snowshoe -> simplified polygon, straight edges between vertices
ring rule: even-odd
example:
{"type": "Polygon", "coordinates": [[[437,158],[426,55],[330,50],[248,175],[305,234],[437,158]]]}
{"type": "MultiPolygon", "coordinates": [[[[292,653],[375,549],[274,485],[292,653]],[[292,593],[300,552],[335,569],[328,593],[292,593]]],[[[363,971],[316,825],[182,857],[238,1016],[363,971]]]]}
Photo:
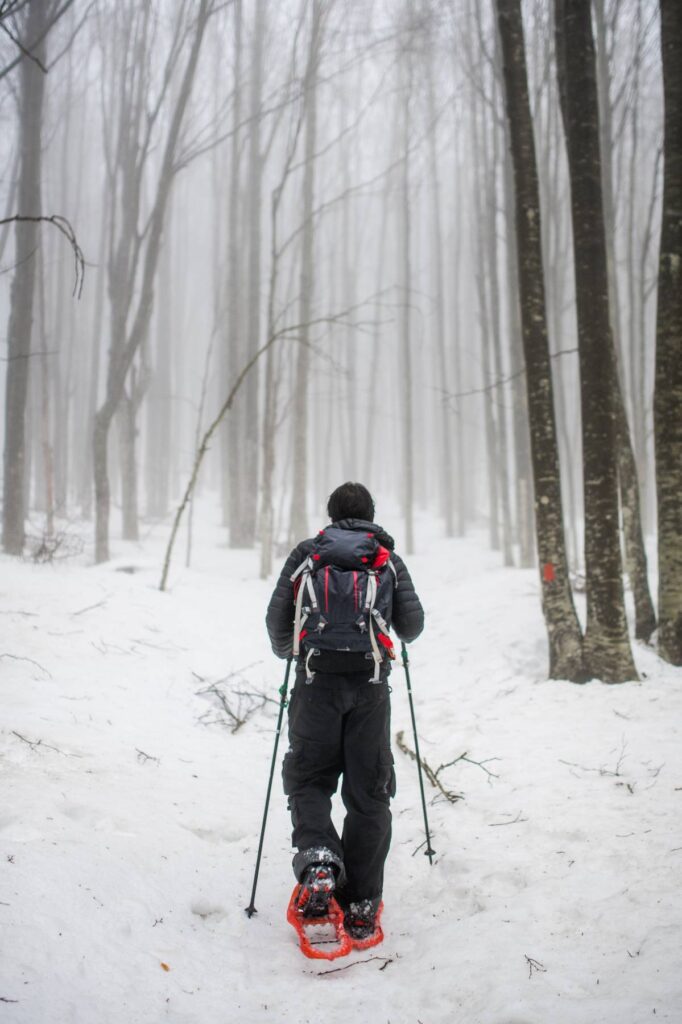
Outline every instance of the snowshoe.
{"type": "Polygon", "coordinates": [[[353,949],[360,950],[368,949],[381,943],[384,937],[380,922],[383,909],[383,901],[377,904],[375,900],[368,899],[350,903],[344,915],[344,929],[352,944],[353,949]]]}
{"type": "Polygon", "coordinates": [[[344,914],[333,895],[335,879],[332,867],[313,865],[305,874],[300,885],[294,887],[287,911],[287,919],[297,932],[300,949],[308,958],[331,960],[348,954],[353,949],[350,937],[344,931],[344,914]]]}

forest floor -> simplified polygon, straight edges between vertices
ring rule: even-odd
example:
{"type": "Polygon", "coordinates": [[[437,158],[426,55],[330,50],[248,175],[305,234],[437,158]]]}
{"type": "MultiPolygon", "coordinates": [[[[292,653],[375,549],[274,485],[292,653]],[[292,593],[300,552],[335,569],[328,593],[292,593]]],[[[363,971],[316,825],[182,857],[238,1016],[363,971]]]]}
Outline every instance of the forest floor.
{"type": "MultiPolygon", "coordinates": [[[[284,668],[270,653],[262,620],[273,583],[257,580],[257,553],[228,551],[213,508],[205,506],[191,571],[174,565],[168,594],[157,590],[167,526],[153,528],[142,545],[117,545],[114,561],[94,568],[86,557],[45,566],[0,557],[0,1021],[4,1024],[211,1024],[264,1022],[358,1024],[637,1024],[682,1020],[682,742],[682,671],[665,666],[646,646],[635,647],[641,682],[614,686],[547,681],[545,639],[535,571],[504,569],[480,538],[444,541],[426,520],[418,531],[419,553],[407,561],[427,612],[427,628],[410,653],[422,755],[433,768],[468,755],[438,774],[445,788],[464,797],[453,804],[428,786],[429,814],[437,853],[432,867],[423,853],[423,829],[416,765],[394,745],[398,781],[392,849],[387,866],[383,946],[330,963],[304,959],[284,915],[292,884],[288,817],[277,771],[254,918],[246,917],[284,668]],[[235,733],[212,685],[239,716],[253,712],[235,733]]],[[[403,673],[393,672],[393,730],[413,746],[403,673]]]]}

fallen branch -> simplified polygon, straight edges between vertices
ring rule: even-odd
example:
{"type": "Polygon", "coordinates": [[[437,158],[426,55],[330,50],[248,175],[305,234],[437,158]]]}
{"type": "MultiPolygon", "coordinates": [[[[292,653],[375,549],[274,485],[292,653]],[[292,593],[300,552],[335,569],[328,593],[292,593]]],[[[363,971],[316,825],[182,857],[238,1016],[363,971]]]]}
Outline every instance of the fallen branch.
{"type": "Polygon", "coordinates": [[[148,761],[152,761],[160,765],[160,758],[155,757],[146,753],[138,748],[135,748],[137,755],[137,760],[144,764],[148,761]]]}
{"type": "Polygon", "coordinates": [[[480,767],[489,777],[496,778],[500,776],[485,767],[486,763],[499,760],[499,757],[493,757],[480,761],[476,761],[468,757],[468,753],[465,752],[446,764],[441,764],[434,774],[438,775],[441,771],[454,765],[461,761],[480,767]]]}
{"type": "Polygon", "coordinates": [[[585,772],[595,772],[602,776],[620,777],[622,764],[625,758],[625,752],[627,748],[627,744],[623,736],[621,743],[621,748],[614,770],[608,769],[602,765],[598,768],[589,767],[579,764],[561,759],[558,762],[570,767],[577,768],[585,772]]]}
{"type": "Polygon", "coordinates": [[[37,741],[32,741],[20,734],[16,731],[12,729],[12,734],[32,748],[30,749],[36,749],[39,747],[46,749],[52,750],[66,756],[65,752],[55,747],[45,743],[40,739],[37,741]]]}
{"type": "Polygon", "coordinates": [[[384,970],[388,965],[393,962],[393,958],[376,956],[369,956],[371,957],[345,964],[344,966],[318,972],[306,972],[318,976],[322,976],[343,971],[355,966],[373,961],[380,961],[383,965],[379,970],[384,970]]]}
{"type": "Polygon", "coordinates": [[[519,811],[516,817],[510,821],[504,822],[488,823],[489,827],[500,827],[513,824],[526,822],[530,819],[520,817],[522,812],[519,811]]]}
{"type": "MultiPolygon", "coordinates": [[[[445,789],[438,776],[438,772],[433,770],[428,764],[424,758],[420,758],[419,762],[427,778],[433,787],[438,789],[450,803],[454,803],[464,798],[462,794],[445,789]]],[[[404,731],[401,730],[396,736],[396,743],[401,751],[415,761],[417,761],[417,755],[407,745],[404,740],[404,731]]]]}
{"type": "Polygon", "coordinates": [[[533,971],[538,972],[546,972],[546,969],[540,962],[529,956],[524,954],[527,963],[529,967],[529,980],[532,976],[533,971]]]}
{"type": "Polygon", "coordinates": [[[72,616],[79,616],[104,605],[107,602],[108,598],[107,596],[100,601],[94,604],[90,605],[71,613],[72,616]]]}
{"type": "Polygon", "coordinates": [[[29,662],[45,673],[48,678],[52,678],[50,672],[41,665],[32,659],[27,657],[14,655],[9,653],[0,653],[0,658],[6,658],[14,660],[29,662]]]}
{"type": "MultiPolygon", "coordinates": [[[[221,686],[230,680],[236,679],[243,682],[247,681],[243,673],[254,666],[250,665],[243,669],[234,670],[224,677],[196,692],[198,696],[213,698],[213,702],[218,704],[225,717],[208,717],[212,712],[207,712],[200,716],[199,721],[205,725],[228,725],[232,734],[237,732],[255,713],[263,708],[267,702],[279,704],[263,692],[235,689],[226,692],[221,686]]],[[[206,681],[193,672],[194,676],[202,682],[206,681]]]]}

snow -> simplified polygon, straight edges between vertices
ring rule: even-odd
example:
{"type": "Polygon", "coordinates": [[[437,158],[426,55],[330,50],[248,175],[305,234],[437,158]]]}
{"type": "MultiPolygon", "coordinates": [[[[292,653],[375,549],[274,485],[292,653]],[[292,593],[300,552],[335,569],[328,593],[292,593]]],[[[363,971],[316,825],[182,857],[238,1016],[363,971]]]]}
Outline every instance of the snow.
{"type": "MultiPolygon", "coordinates": [[[[436,528],[422,526],[409,567],[427,610],[427,631],[409,650],[422,757],[434,768],[467,754],[438,778],[465,798],[451,804],[427,784],[428,809],[436,856],[432,867],[419,847],[424,837],[416,766],[395,747],[398,792],[394,805],[394,837],[386,877],[383,945],[330,964],[303,959],[284,914],[291,889],[289,823],[277,768],[254,917],[247,914],[277,713],[277,703],[268,703],[235,732],[220,723],[220,706],[202,691],[221,679],[224,694],[235,689],[277,697],[284,667],[269,651],[262,620],[273,582],[257,580],[258,553],[227,550],[213,508],[205,503],[198,516],[193,569],[174,564],[169,593],[157,591],[167,527],[155,527],[141,546],[120,544],[115,561],[95,568],[82,559],[44,566],[0,558],[0,784],[0,1020],[9,1024],[282,1022],[339,1024],[354,1019],[382,1024],[625,1024],[682,1020],[681,744],[682,675],[640,644],[635,651],[641,683],[577,686],[545,679],[546,649],[535,572],[504,568],[479,538],[444,542],[436,528]]],[[[403,673],[393,674],[393,729],[414,747],[403,673]]]]}

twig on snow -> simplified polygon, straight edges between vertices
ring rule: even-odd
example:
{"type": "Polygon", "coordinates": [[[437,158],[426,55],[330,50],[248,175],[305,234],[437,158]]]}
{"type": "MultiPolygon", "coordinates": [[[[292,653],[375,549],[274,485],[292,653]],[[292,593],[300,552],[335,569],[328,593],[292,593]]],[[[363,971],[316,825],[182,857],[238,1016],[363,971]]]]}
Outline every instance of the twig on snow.
{"type": "Polygon", "coordinates": [[[490,777],[495,778],[499,778],[498,774],[489,770],[485,765],[490,762],[500,760],[498,757],[487,758],[482,761],[476,761],[468,757],[468,752],[465,752],[449,762],[441,765],[435,772],[436,776],[443,770],[448,768],[454,765],[460,761],[464,761],[468,763],[480,767],[490,777]]]}
{"type": "Polygon", "coordinates": [[[31,663],[45,673],[48,678],[52,679],[51,673],[40,664],[32,659],[24,656],[19,656],[8,653],[0,653],[0,658],[6,658],[19,661],[25,661],[31,663]]]}
{"type": "Polygon", "coordinates": [[[529,956],[524,954],[526,962],[528,963],[529,969],[529,980],[532,976],[533,972],[534,971],[538,973],[542,972],[546,972],[546,968],[540,962],[529,956]]]}
{"type": "Polygon", "coordinates": [[[72,616],[79,616],[104,605],[107,601],[109,597],[105,597],[97,603],[90,605],[71,613],[72,616]]]}
{"type": "MultiPolygon", "coordinates": [[[[419,760],[425,775],[433,787],[439,789],[440,791],[450,803],[454,803],[464,798],[462,794],[445,789],[438,776],[438,772],[433,770],[423,757],[419,760]]],[[[407,745],[404,739],[404,731],[401,730],[396,736],[396,743],[401,751],[415,761],[417,760],[416,754],[407,745]]]]}
{"type": "Polygon", "coordinates": [[[57,754],[61,754],[64,758],[77,758],[81,756],[78,754],[69,754],[65,751],[60,751],[58,746],[52,746],[48,743],[44,743],[41,739],[28,739],[19,732],[12,728],[12,735],[26,743],[28,743],[32,751],[38,750],[39,746],[45,751],[53,751],[57,754]]]}
{"type": "Polygon", "coordinates": [[[137,760],[141,763],[145,763],[148,761],[152,761],[160,765],[160,758],[149,755],[145,752],[138,748],[135,748],[137,755],[137,760]]]}
{"type": "Polygon", "coordinates": [[[615,767],[613,770],[605,768],[603,765],[598,768],[589,767],[579,764],[561,759],[558,762],[564,764],[570,767],[574,767],[586,772],[595,772],[602,776],[607,776],[620,777],[621,773],[621,768],[626,755],[627,744],[624,737],[621,740],[621,747],[615,767]]]}
{"type": "Polygon", "coordinates": [[[521,811],[519,811],[514,819],[505,822],[489,823],[489,827],[497,827],[519,823],[527,822],[529,819],[521,817],[521,811]]]}
{"type": "Polygon", "coordinates": [[[381,961],[384,965],[378,970],[384,970],[389,964],[393,962],[393,958],[376,956],[369,956],[371,957],[349,963],[343,966],[319,972],[307,972],[305,973],[316,974],[318,977],[346,970],[357,965],[374,961],[381,961]]]}

